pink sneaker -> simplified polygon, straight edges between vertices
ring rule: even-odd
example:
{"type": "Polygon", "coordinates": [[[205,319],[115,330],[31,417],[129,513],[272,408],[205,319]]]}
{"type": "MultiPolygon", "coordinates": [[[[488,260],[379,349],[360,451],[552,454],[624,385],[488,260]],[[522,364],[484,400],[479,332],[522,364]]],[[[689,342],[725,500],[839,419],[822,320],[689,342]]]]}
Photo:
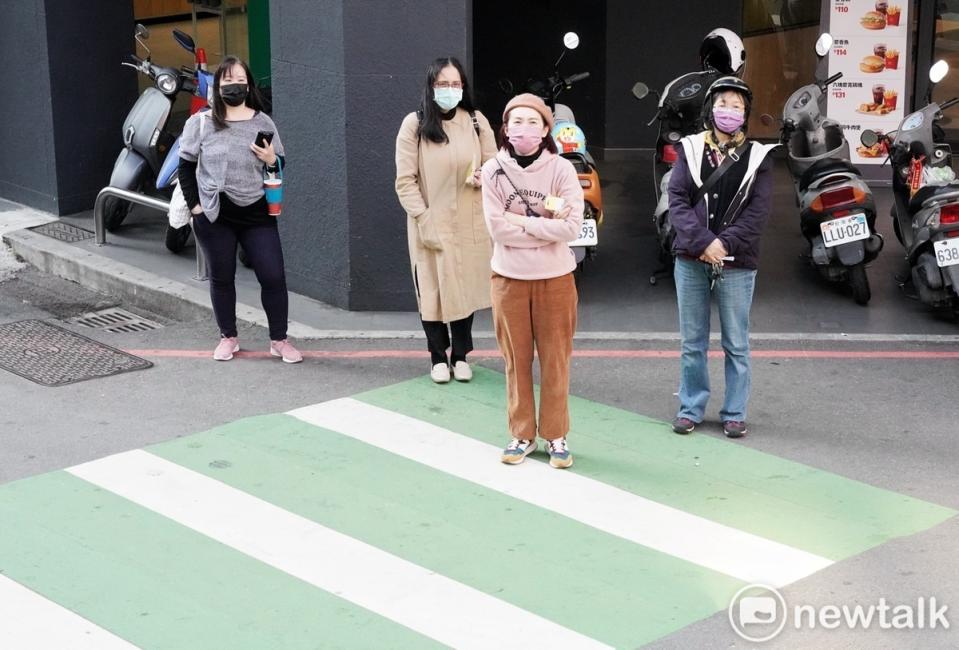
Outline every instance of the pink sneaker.
{"type": "Polygon", "coordinates": [[[234,354],[240,350],[237,337],[222,337],[213,354],[213,359],[219,361],[228,361],[232,359],[234,354]]]}
{"type": "Polygon", "coordinates": [[[303,359],[302,354],[286,339],[281,341],[271,341],[270,350],[271,355],[275,357],[281,357],[285,363],[300,363],[303,359]]]}

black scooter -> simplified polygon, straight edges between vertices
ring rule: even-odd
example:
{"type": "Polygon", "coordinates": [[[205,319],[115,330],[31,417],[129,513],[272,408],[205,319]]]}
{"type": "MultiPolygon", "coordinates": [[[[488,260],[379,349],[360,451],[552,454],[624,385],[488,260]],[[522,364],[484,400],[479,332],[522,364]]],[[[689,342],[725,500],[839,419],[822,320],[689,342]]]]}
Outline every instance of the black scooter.
{"type": "Polygon", "coordinates": [[[633,86],[632,92],[635,98],[642,100],[652,92],[659,96],[657,112],[647,125],[659,122],[656,149],[653,161],[653,172],[654,190],[657,202],[653,217],[659,249],[658,254],[661,267],[653,272],[649,279],[650,284],[655,285],[659,279],[671,275],[673,263],[672,250],[675,234],[669,218],[668,187],[674,165],[678,158],[675,146],[683,137],[703,131],[702,111],[706,93],[713,82],[723,76],[719,71],[708,69],[702,71],[687,73],[669,82],[660,94],[650,90],[646,83],[638,82],[633,86]]]}
{"type": "MultiPolygon", "coordinates": [[[[825,279],[835,282],[848,281],[856,304],[866,305],[872,297],[865,266],[878,256],[883,247],[883,238],[875,229],[876,212],[872,192],[859,171],[850,161],[849,145],[838,122],[822,114],[827,86],[842,78],[842,72],[831,77],[799,88],[787,99],[783,111],[781,139],[787,150],[787,165],[793,178],[797,204],[800,209],[800,227],[808,246],[807,258],[825,279]]],[[[831,49],[833,40],[829,34],[823,34],[816,43],[816,51],[821,60],[831,49]]]]}
{"type": "MultiPolygon", "coordinates": [[[[870,130],[862,131],[862,146],[887,152],[892,171],[893,190],[895,201],[891,212],[896,236],[904,248],[910,268],[910,278],[922,302],[932,307],[948,309],[955,317],[959,317],[959,183],[951,169],[952,153],[950,146],[944,143],[944,134],[939,124],[945,110],[959,103],[959,96],[940,104],[931,101],[931,87],[927,105],[904,118],[896,132],[889,134],[880,134],[870,130]]],[[[930,79],[933,85],[943,79],[948,71],[948,65],[942,60],[930,70],[930,79]]]]}

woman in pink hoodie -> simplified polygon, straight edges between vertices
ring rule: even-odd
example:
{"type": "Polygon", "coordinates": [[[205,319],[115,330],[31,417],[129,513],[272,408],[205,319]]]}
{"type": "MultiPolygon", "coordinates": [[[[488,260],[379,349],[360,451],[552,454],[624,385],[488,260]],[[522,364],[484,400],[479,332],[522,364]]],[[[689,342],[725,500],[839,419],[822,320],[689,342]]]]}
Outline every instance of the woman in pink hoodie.
{"type": "Polygon", "coordinates": [[[565,440],[569,429],[568,397],[570,360],[577,315],[577,292],[573,275],[577,263],[568,243],[578,237],[583,217],[583,192],[573,165],[560,156],[550,134],[553,126],[552,112],[538,96],[523,93],[513,98],[504,109],[501,139],[503,145],[496,157],[483,164],[482,179],[484,213],[493,243],[491,294],[494,325],[498,343],[506,363],[509,432],[513,438],[501,454],[503,463],[518,464],[536,449],[537,433],[546,441],[552,467],[568,468],[573,462],[565,440]],[[542,379],[538,428],[536,418],[532,371],[534,348],[538,352],[542,379]]]}

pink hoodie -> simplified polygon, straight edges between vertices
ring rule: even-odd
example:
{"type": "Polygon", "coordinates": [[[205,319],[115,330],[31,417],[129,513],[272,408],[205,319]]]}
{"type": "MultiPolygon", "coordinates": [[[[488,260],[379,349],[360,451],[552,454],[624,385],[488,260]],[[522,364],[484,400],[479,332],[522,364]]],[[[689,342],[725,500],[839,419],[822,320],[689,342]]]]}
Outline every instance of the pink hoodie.
{"type": "Polygon", "coordinates": [[[582,224],[584,203],[583,193],[574,167],[568,160],[544,150],[538,159],[524,170],[504,148],[495,157],[484,164],[482,170],[482,189],[485,219],[493,241],[492,270],[499,275],[513,279],[530,280],[556,278],[571,272],[576,268],[575,256],[567,243],[578,238],[582,224]],[[568,217],[562,220],[550,218],[543,204],[548,195],[561,197],[572,209],[568,217]],[[543,217],[526,217],[525,227],[510,224],[503,215],[505,210],[525,217],[527,207],[517,194],[510,180],[520,191],[535,212],[543,217]]]}

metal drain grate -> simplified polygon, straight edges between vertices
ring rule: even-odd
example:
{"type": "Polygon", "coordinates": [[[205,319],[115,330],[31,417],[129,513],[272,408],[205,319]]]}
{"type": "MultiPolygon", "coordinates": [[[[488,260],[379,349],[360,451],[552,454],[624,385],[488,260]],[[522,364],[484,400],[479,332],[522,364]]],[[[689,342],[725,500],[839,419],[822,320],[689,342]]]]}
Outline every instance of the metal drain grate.
{"type": "Polygon", "coordinates": [[[95,237],[95,233],[91,231],[71,225],[61,221],[55,221],[50,223],[32,228],[30,230],[64,242],[71,243],[90,239],[95,237]]]}
{"type": "Polygon", "coordinates": [[[115,333],[133,333],[150,331],[162,328],[161,324],[125,310],[118,308],[112,308],[94,312],[88,313],[72,319],[69,322],[94,329],[115,333]]]}
{"type": "Polygon", "coordinates": [[[0,368],[42,385],[54,387],[151,367],[151,362],[110,347],[78,334],[39,320],[27,320],[0,325],[0,368]]]}

